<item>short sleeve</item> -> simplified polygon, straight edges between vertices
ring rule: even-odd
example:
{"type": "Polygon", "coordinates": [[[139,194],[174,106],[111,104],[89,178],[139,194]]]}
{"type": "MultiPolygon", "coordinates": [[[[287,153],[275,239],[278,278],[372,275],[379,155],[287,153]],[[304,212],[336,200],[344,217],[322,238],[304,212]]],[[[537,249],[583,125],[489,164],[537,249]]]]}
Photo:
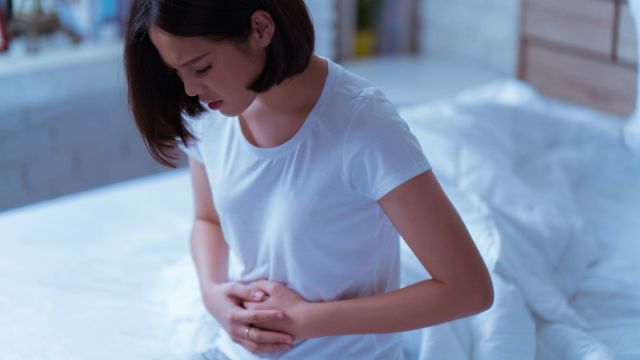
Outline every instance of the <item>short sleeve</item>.
{"type": "Polygon", "coordinates": [[[345,136],[343,152],[346,180],[352,188],[361,194],[377,201],[392,190],[414,177],[432,168],[417,139],[411,132],[408,125],[399,115],[394,105],[386,99],[370,99],[352,121],[345,136]]]}
{"type": "MultiPolygon", "coordinates": [[[[180,139],[177,139],[178,143],[178,148],[182,151],[188,156],[192,158],[200,163],[203,163],[203,159],[199,147],[200,141],[196,139],[191,139],[186,145],[182,143],[180,139]]],[[[196,125],[196,120],[186,117],[184,119],[186,125],[190,131],[194,136],[199,137],[199,132],[196,125]]]]}

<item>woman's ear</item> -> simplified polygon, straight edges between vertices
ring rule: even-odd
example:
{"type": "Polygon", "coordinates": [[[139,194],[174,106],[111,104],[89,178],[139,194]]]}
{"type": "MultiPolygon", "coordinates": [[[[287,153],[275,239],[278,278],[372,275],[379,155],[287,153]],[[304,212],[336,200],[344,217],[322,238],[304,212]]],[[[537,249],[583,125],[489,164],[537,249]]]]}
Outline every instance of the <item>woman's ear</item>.
{"type": "Polygon", "coordinates": [[[258,10],[253,13],[251,17],[251,33],[250,38],[253,45],[259,48],[265,48],[269,46],[272,40],[275,30],[275,25],[273,20],[270,14],[266,11],[262,10],[258,10]]]}

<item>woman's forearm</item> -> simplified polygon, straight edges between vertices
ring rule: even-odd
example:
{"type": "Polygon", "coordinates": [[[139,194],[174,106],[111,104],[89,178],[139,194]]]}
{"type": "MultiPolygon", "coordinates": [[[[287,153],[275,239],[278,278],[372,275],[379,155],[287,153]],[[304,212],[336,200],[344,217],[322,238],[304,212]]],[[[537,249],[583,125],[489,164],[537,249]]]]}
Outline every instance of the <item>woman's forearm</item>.
{"type": "Polygon", "coordinates": [[[193,226],[191,234],[191,250],[201,289],[206,285],[228,282],[228,247],[225,241],[219,224],[209,221],[201,219],[196,219],[193,226]]]}
{"type": "Polygon", "coordinates": [[[399,332],[434,325],[480,312],[491,306],[493,299],[490,279],[487,286],[482,285],[471,288],[454,290],[449,288],[443,283],[436,280],[426,280],[398,290],[383,294],[368,297],[321,303],[310,303],[306,309],[304,318],[305,338],[314,337],[353,334],[399,332]]]}

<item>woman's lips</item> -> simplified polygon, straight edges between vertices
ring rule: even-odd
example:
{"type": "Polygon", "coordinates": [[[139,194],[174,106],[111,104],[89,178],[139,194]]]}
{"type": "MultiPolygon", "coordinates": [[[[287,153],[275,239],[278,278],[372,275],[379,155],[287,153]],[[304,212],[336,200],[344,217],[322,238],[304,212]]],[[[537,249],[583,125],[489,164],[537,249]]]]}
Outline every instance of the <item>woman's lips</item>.
{"type": "Polygon", "coordinates": [[[221,107],[223,102],[222,100],[217,100],[219,101],[215,101],[208,103],[208,107],[212,110],[217,110],[221,107]]]}

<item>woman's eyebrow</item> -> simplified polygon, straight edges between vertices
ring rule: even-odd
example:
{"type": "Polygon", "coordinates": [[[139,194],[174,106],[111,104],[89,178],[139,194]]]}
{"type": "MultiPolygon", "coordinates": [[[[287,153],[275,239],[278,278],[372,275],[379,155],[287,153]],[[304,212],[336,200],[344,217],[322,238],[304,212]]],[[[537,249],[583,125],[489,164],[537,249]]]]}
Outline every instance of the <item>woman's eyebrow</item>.
{"type": "Polygon", "coordinates": [[[204,54],[196,57],[178,66],[182,67],[186,67],[188,66],[196,63],[203,58],[209,54],[209,52],[208,52],[204,54]]]}

